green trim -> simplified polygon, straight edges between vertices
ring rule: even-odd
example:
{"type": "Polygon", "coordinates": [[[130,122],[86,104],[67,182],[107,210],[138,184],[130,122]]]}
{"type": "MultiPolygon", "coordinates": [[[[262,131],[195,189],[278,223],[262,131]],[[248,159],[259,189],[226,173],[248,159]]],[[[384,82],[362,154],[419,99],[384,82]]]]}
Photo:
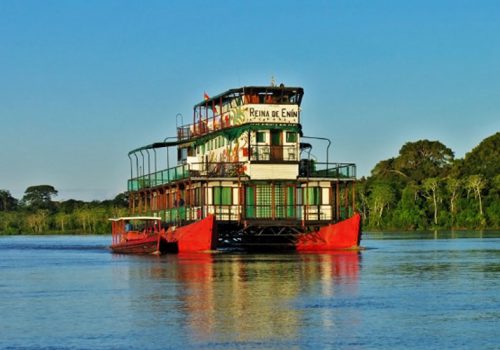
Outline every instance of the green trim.
{"type": "Polygon", "coordinates": [[[232,141],[240,137],[244,132],[251,131],[272,130],[270,129],[277,130],[297,132],[300,132],[301,128],[300,124],[283,125],[269,124],[250,124],[246,125],[243,125],[217,131],[211,133],[200,137],[193,141],[196,146],[204,144],[208,141],[215,138],[219,136],[225,137],[228,141],[232,141]]]}

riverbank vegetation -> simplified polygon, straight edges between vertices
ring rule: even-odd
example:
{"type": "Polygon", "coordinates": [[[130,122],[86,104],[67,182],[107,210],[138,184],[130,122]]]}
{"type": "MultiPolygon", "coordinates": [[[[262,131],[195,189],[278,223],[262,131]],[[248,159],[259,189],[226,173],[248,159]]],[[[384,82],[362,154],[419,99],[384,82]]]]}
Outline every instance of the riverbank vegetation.
{"type": "Polygon", "coordinates": [[[11,196],[10,192],[6,190],[0,190],[0,234],[79,234],[84,233],[97,234],[110,233],[110,227],[108,218],[127,215],[128,200],[124,193],[118,195],[112,200],[86,202],[72,199],[58,202],[53,200],[58,192],[52,185],[28,186],[23,197],[19,200],[11,196]]]}
{"type": "MultiPolygon", "coordinates": [[[[372,230],[414,230],[437,229],[496,229],[500,228],[500,133],[496,133],[484,140],[461,159],[455,159],[453,151],[438,141],[421,140],[404,144],[396,157],[381,161],[375,166],[369,177],[360,179],[356,188],[357,209],[362,215],[364,228],[372,230]]],[[[125,193],[119,194],[112,200],[86,202],[78,200],[55,201],[58,191],[50,184],[27,187],[24,196],[20,199],[14,198],[8,190],[0,190],[0,234],[20,234],[91,233],[95,234],[110,233],[108,218],[127,215],[128,200],[125,193]]]]}
{"type": "Polygon", "coordinates": [[[357,208],[361,212],[365,228],[375,230],[392,230],[455,229],[482,229],[487,228],[496,229],[500,228],[500,133],[496,133],[484,140],[461,159],[455,159],[453,151],[438,141],[421,140],[416,142],[409,142],[402,146],[398,156],[378,162],[372,171],[370,176],[359,181],[357,188],[357,208]]]}

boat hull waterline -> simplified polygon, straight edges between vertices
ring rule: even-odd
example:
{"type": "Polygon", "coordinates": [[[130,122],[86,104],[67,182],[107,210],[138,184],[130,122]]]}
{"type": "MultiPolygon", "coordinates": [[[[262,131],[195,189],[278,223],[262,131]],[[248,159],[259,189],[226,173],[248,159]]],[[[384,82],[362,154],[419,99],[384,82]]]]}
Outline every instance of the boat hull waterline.
{"type": "MultiPolygon", "coordinates": [[[[218,248],[217,226],[214,215],[210,215],[204,219],[179,227],[174,227],[151,234],[146,237],[136,233],[134,237],[109,246],[114,253],[124,254],[158,255],[170,253],[212,252],[218,248]]],[[[315,231],[299,234],[292,248],[299,252],[314,252],[338,250],[349,250],[358,249],[361,237],[361,218],[359,214],[355,214],[351,218],[324,226],[315,231]]]]}

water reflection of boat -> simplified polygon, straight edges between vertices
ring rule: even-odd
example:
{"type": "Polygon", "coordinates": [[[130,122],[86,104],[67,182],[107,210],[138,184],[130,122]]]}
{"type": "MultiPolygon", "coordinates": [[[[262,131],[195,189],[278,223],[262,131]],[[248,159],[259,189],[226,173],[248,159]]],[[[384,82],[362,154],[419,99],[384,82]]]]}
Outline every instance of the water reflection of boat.
{"type": "MultiPolygon", "coordinates": [[[[251,255],[247,254],[181,254],[153,261],[146,277],[150,279],[162,281],[162,285],[173,289],[155,289],[156,295],[147,297],[153,304],[156,313],[178,313],[177,318],[183,319],[192,331],[191,337],[201,342],[223,340],[231,340],[237,342],[255,341],[261,339],[294,339],[299,333],[309,310],[295,306],[297,302],[311,295],[322,298],[336,297],[336,293],[349,293],[355,298],[358,282],[360,253],[352,251],[323,254],[311,254],[307,253],[251,255]],[[174,296],[176,308],[161,309],[162,299],[166,299],[171,306],[174,296]]],[[[138,284],[155,285],[142,282],[138,284]]]]}
{"type": "Polygon", "coordinates": [[[212,98],[208,97],[194,106],[192,124],[178,125],[176,136],[130,151],[130,179],[128,183],[129,207],[132,215],[155,215],[169,228],[171,236],[183,237],[195,224],[197,228],[191,240],[172,239],[179,252],[206,250],[230,246],[248,249],[295,249],[299,251],[315,251],[358,248],[361,239],[360,218],[354,207],[354,186],[356,179],[356,165],[351,163],[331,163],[328,157],[329,139],[303,136],[300,107],[304,91],[299,87],[282,86],[248,86],[229,90],[212,98]],[[310,139],[328,142],[325,163],[317,162],[311,154],[312,146],[310,139]],[[169,148],[177,148],[177,166],[170,167],[169,148]],[[167,159],[166,168],[162,169],[157,162],[162,159],[167,159]],[[209,225],[196,225],[212,217],[214,221],[209,225]],[[167,157],[156,155],[161,149],[167,157]]]}

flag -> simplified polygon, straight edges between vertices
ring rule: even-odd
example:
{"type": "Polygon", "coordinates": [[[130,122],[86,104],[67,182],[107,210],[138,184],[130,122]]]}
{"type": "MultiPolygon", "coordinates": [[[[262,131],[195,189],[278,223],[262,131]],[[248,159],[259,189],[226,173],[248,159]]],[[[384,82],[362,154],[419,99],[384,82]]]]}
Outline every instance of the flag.
{"type": "Polygon", "coordinates": [[[204,99],[205,101],[209,99],[210,98],[208,94],[205,92],[204,93],[204,99]]]}

